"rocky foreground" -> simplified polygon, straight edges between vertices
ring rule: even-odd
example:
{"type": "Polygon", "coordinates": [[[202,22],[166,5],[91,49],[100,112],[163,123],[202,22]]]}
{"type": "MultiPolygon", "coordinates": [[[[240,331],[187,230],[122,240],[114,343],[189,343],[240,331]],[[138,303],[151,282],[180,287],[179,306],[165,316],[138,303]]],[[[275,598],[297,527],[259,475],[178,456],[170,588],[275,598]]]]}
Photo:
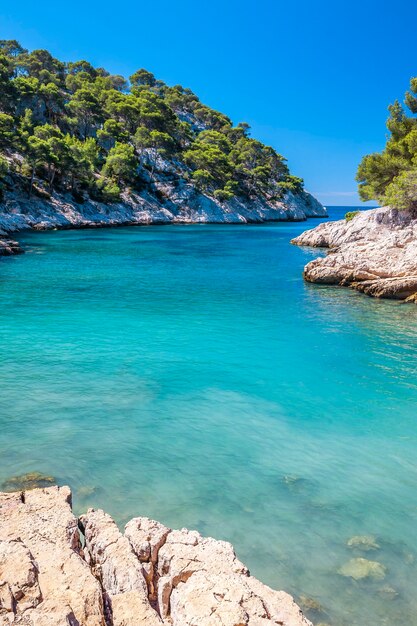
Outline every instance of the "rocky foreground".
{"type": "Polygon", "coordinates": [[[307,281],[322,284],[350,286],[371,296],[417,302],[417,217],[405,211],[400,211],[386,207],[359,212],[350,219],[323,223],[311,230],[306,231],[291,241],[295,245],[329,248],[328,254],[324,257],[315,259],[307,264],[304,269],[304,276],[307,281]]]}
{"type": "Polygon", "coordinates": [[[30,626],[200,626],[265,626],[269,624],[285,626],[311,626],[291,597],[283,591],[274,591],[251,576],[246,568],[237,558],[231,545],[226,542],[203,537],[196,531],[172,530],[157,522],[143,517],[133,518],[126,526],[123,534],[109,515],[102,511],[91,509],[78,519],[72,513],[70,488],[53,486],[29,491],[0,494],[0,625],[19,624],[30,626]]]}

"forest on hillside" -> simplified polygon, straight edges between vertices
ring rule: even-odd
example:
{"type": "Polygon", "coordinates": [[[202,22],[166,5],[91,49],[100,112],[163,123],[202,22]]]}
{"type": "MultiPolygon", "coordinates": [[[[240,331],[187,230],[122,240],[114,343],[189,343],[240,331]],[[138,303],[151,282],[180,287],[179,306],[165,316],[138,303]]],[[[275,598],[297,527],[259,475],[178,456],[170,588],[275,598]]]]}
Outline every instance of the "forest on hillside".
{"type": "Polygon", "coordinates": [[[123,189],[140,191],[147,185],[151,185],[161,164],[168,162],[172,164],[176,173],[204,193],[222,202],[236,195],[250,198],[263,196],[270,201],[278,200],[289,190],[300,192],[303,187],[303,180],[291,175],[284,158],[273,149],[250,137],[249,125],[241,122],[235,126],[227,116],[203,104],[192,91],[179,85],[169,86],[145,69],[136,70],[128,79],[93,66],[86,60],[64,62],[55,58],[46,50],[27,51],[16,40],[0,40],[0,184],[3,189],[17,181],[30,197],[34,193],[48,197],[54,190],[71,193],[76,201],[82,202],[88,197],[105,202],[117,201],[123,189]]]}

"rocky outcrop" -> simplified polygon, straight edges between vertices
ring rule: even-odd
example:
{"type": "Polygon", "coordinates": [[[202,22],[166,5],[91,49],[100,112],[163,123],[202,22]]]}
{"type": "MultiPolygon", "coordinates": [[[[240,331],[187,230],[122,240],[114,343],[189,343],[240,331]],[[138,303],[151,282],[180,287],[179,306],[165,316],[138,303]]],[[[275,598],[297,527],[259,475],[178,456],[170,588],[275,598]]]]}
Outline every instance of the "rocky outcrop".
{"type": "Polygon", "coordinates": [[[364,293],[377,297],[413,301],[417,302],[417,217],[407,212],[384,207],[357,213],[352,219],[323,223],[311,230],[306,231],[292,241],[295,245],[328,248],[328,254],[324,257],[318,258],[308,263],[304,269],[305,280],[316,283],[350,286],[364,293]]]}
{"type": "Polygon", "coordinates": [[[8,256],[14,254],[18,254],[23,252],[23,250],[17,242],[7,236],[7,234],[0,231],[0,256],[8,256]]]}
{"type": "Polygon", "coordinates": [[[71,494],[68,487],[53,487],[45,489],[37,489],[20,493],[0,494],[0,624],[4,625],[17,623],[39,626],[64,626],[80,624],[87,626],[104,626],[102,590],[99,581],[93,576],[82,551],[77,522],[71,511],[71,494]]]}
{"type": "Polygon", "coordinates": [[[57,486],[16,493],[0,493],[0,625],[21,624],[28,626],[231,626],[311,626],[291,597],[283,591],[274,591],[251,576],[246,568],[237,558],[231,545],[226,542],[202,537],[198,532],[185,530],[175,531],[147,518],[135,518],[128,523],[123,534],[110,516],[100,510],[91,509],[78,520],[71,512],[71,494],[69,488],[57,486]]]}

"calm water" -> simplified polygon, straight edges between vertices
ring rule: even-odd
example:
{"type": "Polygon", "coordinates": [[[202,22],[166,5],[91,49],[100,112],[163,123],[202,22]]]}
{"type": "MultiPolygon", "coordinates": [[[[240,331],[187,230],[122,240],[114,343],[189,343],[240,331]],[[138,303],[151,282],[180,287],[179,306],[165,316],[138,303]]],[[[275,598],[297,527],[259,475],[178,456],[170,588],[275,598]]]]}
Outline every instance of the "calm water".
{"type": "MultiPolygon", "coordinates": [[[[301,278],[302,266],[318,253],[289,246],[289,239],[307,227],[305,223],[258,226],[167,226],[25,234],[22,238],[28,254],[0,262],[0,455],[0,479],[37,469],[73,486],[75,510],[91,505],[105,507],[121,524],[136,514],[154,517],[174,527],[186,526],[232,542],[253,573],[271,585],[318,600],[323,609],[306,612],[312,620],[336,626],[417,625],[417,306],[372,300],[349,290],[306,285],[301,278]],[[386,580],[355,582],[336,573],[347,560],[360,556],[381,562],[387,569],[386,580]],[[366,553],[352,551],[345,544],[352,535],[375,534],[381,549],[366,553]]],[[[333,218],[346,212],[333,209],[333,218]]]]}

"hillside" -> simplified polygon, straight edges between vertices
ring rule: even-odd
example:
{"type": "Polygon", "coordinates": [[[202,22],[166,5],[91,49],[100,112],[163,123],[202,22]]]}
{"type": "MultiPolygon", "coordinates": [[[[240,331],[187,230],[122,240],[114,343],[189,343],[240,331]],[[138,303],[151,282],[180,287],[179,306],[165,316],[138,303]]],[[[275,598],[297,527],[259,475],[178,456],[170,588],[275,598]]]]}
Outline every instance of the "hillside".
{"type": "Polygon", "coordinates": [[[26,51],[17,41],[1,40],[0,45],[0,226],[5,233],[28,227],[43,228],[128,223],[173,222],[254,222],[267,220],[304,219],[308,216],[325,215],[325,210],[311,195],[303,190],[303,180],[291,174],[284,158],[273,149],[250,137],[250,127],[245,123],[233,124],[227,116],[204,105],[192,91],[181,86],[169,86],[144,69],[137,70],[128,80],[93,66],[85,60],[65,63],[55,58],[46,50],[26,51]]]}

